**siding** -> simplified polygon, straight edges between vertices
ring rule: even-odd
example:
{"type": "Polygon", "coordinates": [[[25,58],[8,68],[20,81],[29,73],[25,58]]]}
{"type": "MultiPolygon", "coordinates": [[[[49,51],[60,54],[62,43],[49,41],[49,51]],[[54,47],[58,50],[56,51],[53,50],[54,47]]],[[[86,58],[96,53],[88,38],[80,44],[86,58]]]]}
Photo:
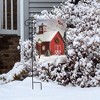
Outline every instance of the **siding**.
{"type": "MultiPolygon", "coordinates": [[[[59,6],[62,1],[63,0],[24,0],[24,11],[25,9],[24,14],[24,21],[29,18],[30,18],[31,14],[40,14],[41,11],[46,9],[48,11],[52,11],[50,10],[54,7],[52,6],[57,6],[55,7],[59,6]]],[[[28,37],[28,27],[26,26],[24,26],[24,29],[25,37],[23,38],[27,39],[28,37]]]]}
{"type": "Polygon", "coordinates": [[[54,6],[59,6],[62,0],[30,0],[29,3],[29,17],[31,14],[35,14],[38,13],[38,15],[41,11],[46,9],[46,10],[50,12],[50,11],[53,7],[54,6]]]}

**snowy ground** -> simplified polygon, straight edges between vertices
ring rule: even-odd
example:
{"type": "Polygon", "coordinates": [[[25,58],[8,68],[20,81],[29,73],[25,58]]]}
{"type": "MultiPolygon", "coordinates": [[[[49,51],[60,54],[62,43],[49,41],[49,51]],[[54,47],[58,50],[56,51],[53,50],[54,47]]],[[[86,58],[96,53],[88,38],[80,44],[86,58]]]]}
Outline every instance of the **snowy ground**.
{"type": "Polygon", "coordinates": [[[31,78],[27,78],[23,81],[16,81],[6,84],[0,84],[0,100],[81,100],[79,99],[84,100],[100,100],[100,89],[99,87],[91,88],[84,88],[74,87],[68,86],[66,87],[60,86],[55,83],[49,82],[50,83],[44,82],[43,83],[43,90],[40,90],[39,83],[37,86],[35,83],[35,88],[33,91],[31,88],[31,78]]]}

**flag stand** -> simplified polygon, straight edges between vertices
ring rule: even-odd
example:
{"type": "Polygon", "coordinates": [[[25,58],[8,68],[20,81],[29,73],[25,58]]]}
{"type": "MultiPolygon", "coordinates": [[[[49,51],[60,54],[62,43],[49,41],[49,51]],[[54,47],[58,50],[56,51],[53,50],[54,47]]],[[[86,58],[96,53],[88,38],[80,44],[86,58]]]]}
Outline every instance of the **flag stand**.
{"type": "Polygon", "coordinates": [[[35,37],[36,31],[36,19],[32,18],[25,20],[25,24],[24,22],[25,26],[28,26],[29,28],[29,39],[32,43],[32,50],[31,54],[32,66],[32,89],[34,89],[34,84],[40,84],[40,88],[42,91],[42,83],[40,82],[35,82],[34,79],[34,67],[33,62],[36,61],[35,56],[34,54],[33,56],[34,46],[35,44],[33,42],[35,37]]]}

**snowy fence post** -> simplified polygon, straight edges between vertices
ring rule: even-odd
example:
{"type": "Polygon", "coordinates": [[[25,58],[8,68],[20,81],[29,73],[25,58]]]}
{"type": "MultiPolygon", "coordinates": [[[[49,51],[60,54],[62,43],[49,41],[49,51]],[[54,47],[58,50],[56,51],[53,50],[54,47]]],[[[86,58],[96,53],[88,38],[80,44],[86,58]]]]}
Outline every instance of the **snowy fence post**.
{"type": "Polygon", "coordinates": [[[34,79],[33,73],[34,71],[34,66],[33,61],[35,64],[35,55],[32,54],[36,51],[34,50],[35,48],[35,43],[34,45],[36,31],[36,18],[35,20],[33,16],[32,18],[28,19],[25,21],[25,25],[29,27],[29,39],[32,43],[32,49],[31,53],[32,67],[32,89],[34,89],[34,83],[38,83],[40,84],[41,91],[42,89],[42,83],[40,82],[35,82],[34,79]]]}

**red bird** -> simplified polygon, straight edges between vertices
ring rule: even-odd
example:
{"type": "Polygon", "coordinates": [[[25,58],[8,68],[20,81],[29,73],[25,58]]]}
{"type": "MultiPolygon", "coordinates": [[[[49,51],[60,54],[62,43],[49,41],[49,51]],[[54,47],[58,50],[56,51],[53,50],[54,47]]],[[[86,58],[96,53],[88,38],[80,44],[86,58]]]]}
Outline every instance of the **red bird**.
{"type": "Polygon", "coordinates": [[[58,19],[58,24],[64,26],[62,22],[59,20],[58,19]]]}

